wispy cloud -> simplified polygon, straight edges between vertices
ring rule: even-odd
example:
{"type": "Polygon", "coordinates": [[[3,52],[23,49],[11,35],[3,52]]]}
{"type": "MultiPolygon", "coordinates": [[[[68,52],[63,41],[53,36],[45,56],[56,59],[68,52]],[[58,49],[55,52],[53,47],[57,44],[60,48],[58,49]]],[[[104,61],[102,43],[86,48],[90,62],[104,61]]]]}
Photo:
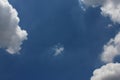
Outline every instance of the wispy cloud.
{"type": "Polygon", "coordinates": [[[86,11],[86,7],[84,5],[83,1],[79,0],[80,6],[80,8],[84,11],[86,11]]]}
{"type": "Polygon", "coordinates": [[[53,56],[57,56],[62,54],[64,51],[64,46],[59,43],[59,44],[56,45],[52,48],[53,52],[53,56]]]}

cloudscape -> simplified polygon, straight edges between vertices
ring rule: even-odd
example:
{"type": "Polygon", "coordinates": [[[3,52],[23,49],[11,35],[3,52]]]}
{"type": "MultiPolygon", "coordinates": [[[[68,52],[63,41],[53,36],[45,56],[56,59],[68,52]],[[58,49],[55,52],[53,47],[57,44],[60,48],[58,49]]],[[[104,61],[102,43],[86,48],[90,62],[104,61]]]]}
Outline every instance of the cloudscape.
{"type": "Polygon", "coordinates": [[[120,80],[120,68],[119,70],[120,64],[120,0],[34,0],[36,1],[30,0],[0,0],[0,80],[120,80]]]}
{"type": "MultiPolygon", "coordinates": [[[[110,41],[105,45],[104,46],[103,50],[104,49],[101,55],[101,61],[105,62],[106,63],[108,64],[102,66],[100,69],[96,69],[93,73],[93,75],[91,79],[92,80],[118,80],[120,79],[119,75],[120,77],[119,71],[120,73],[118,65],[119,67],[120,63],[112,63],[114,62],[114,58],[119,55],[120,55],[120,41],[119,37],[120,39],[120,34],[118,34],[120,33],[116,34],[115,38],[113,39],[114,38],[110,39],[110,41]]],[[[101,12],[100,11],[101,15],[102,15],[106,17],[109,17],[112,21],[113,23],[120,24],[119,15],[120,17],[120,10],[119,12],[120,8],[119,9],[120,5],[120,1],[118,0],[98,0],[100,1],[96,0],[83,0],[83,3],[88,6],[90,6],[94,8],[97,6],[100,6],[101,12]]]]}

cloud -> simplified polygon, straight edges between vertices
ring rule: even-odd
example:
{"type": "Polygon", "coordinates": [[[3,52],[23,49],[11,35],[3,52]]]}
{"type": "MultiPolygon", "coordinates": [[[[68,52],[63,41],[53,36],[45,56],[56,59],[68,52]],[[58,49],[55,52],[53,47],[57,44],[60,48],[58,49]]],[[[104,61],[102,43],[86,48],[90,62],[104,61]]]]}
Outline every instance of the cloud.
{"type": "Polygon", "coordinates": [[[115,23],[119,23],[120,25],[120,0],[105,0],[104,4],[102,5],[101,10],[102,12],[100,13],[104,16],[106,16],[110,17],[111,20],[115,23]]]}
{"type": "Polygon", "coordinates": [[[54,54],[52,55],[56,56],[60,55],[64,52],[64,48],[63,45],[59,44],[58,44],[54,46],[53,49],[54,54]]]}
{"type": "Polygon", "coordinates": [[[101,56],[101,60],[104,62],[108,63],[109,62],[113,62],[114,58],[119,55],[120,55],[120,31],[115,37],[115,38],[110,40],[105,46],[104,44],[104,50],[101,56]]]}
{"type": "Polygon", "coordinates": [[[19,52],[20,48],[21,50],[21,45],[23,41],[27,39],[27,33],[26,31],[21,29],[19,25],[20,18],[19,20],[18,14],[15,8],[11,7],[13,6],[7,1],[9,0],[0,0],[0,48],[2,48],[7,49],[5,50],[11,54],[14,54],[18,52],[19,52]]]}
{"type": "Polygon", "coordinates": [[[120,63],[110,63],[106,65],[105,65],[98,69],[96,69],[93,73],[93,77],[92,75],[91,80],[120,80],[120,63]]]}
{"type": "MultiPolygon", "coordinates": [[[[119,55],[120,55],[120,31],[115,37],[115,38],[110,40],[104,47],[104,50],[102,54],[101,59],[102,61],[107,63],[108,62],[113,62],[114,58],[119,55]]],[[[119,23],[120,25],[120,0],[106,0],[102,7],[101,8],[102,12],[100,13],[105,16],[109,16],[111,20],[115,23],[119,23]]]]}
{"type": "Polygon", "coordinates": [[[115,23],[119,23],[120,25],[120,0],[80,0],[87,6],[95,7],[100,6],[101,12],[101,13],[103,16],[108,17],[115,23]]]}
{"type": "Polygon", "coordinates": [[[112,28],[114,26],[112,24],[108,24],[107,28],[112,28]]]}
{"type": "Polygon", "coordinates": [[[80,8],[84,11],[86,11],[86,9],[83,2],[80,0],[79,0],[80,6],[80,8]]]}
{"type": "MultiPolygon", "coordinates": [[[[101,68],[94,70],[93,75],[91,78],[91,80],[120,80],[120,63],[113,63],[115,57],[119,55],[120,55],[120,31],[115,37],[115,38],[110,39],[110,41],[105,45],[104,45],[103,49],[104,49],[101,55],[101,61],[105,62],[106,63],[108,64],[102,66],[101,68]]],[[[111,22],[120,24],[120,0],[81,0],[85,5],[93,7],[93,8],[99,6],[101,10],[101,14],[106,17],[108,17],[113,21],[111,22]]],[[[111,25],[110,26],[111,28],[111,25]]]]}
{"type": "MultiPolygon", "coordinates": [[[[114,22],[112,23],[116,23],[120,24],[120,0],[81,0],[85,5],[94,7],[99,6],[100,6],[101,12],[102,15],[106,17],[108,17],[114,22]]],[[[115,38],[110,40],[105,46],[104,44],[104,51],[102,52],[101,59],[102,61],[107,63],[108,62],[113,62],[113,60],[116,56],[120,55],[120,37],[119,39],[120,35],[120,31],[115,37],[115,38]]],[[[109,25],[110,27],[112,26],[110,25],[109,25]]]]}

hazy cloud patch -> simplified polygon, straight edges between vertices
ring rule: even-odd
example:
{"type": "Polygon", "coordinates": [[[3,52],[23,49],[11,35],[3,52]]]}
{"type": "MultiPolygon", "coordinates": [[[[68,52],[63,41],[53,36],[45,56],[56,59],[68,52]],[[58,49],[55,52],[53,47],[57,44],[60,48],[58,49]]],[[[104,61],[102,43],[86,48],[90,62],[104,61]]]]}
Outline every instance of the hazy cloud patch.
{"type": "Polygon", "coordinates": [[[59,44],[54,45],[51,50],[52,50],[53,57],[54,56],[58,56],[63,54],[64,52],[64,46],[62,44],[58,43],[59,44]]]}

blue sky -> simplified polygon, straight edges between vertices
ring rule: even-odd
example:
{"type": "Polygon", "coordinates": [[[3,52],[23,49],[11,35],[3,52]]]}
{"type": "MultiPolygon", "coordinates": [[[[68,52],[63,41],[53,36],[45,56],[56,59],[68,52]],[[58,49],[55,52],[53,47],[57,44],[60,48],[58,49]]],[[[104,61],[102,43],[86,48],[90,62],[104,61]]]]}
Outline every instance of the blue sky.
{"type": "MultiPolygon", "coordinates": [[[[22,49],[20,50],[20,54],[16,54],[12,55],[7,52],[3,49],[0,50],[0,80],[90,80],[90,78],[93,74],[93,71],[97,68],[98,68],[104,64],[100,59],[100,54],[102,53],[104,45],[119,32],[119,24],[115,24],[108,18],[110,17],[105,17],[99,13],[101,12],[100,7],[100,6],[94,8],[90,7],[86,7],[86,11],[82,10],[80,4],[78,0],[24,0],[9,0],[9,1],[19,14],[18,15],[20,19],[20,23],[18,24],[22,27],[21,28],[26,30],[28,34],[28,39],[24,41],[22,45],[22,49]],[[109,23],[115,27],[108,27],[109,23]],[[56,53],[57,55],[54,54],[56,53]]],[[[119,58],[116,60],[119,61],[119,58]]]]}

